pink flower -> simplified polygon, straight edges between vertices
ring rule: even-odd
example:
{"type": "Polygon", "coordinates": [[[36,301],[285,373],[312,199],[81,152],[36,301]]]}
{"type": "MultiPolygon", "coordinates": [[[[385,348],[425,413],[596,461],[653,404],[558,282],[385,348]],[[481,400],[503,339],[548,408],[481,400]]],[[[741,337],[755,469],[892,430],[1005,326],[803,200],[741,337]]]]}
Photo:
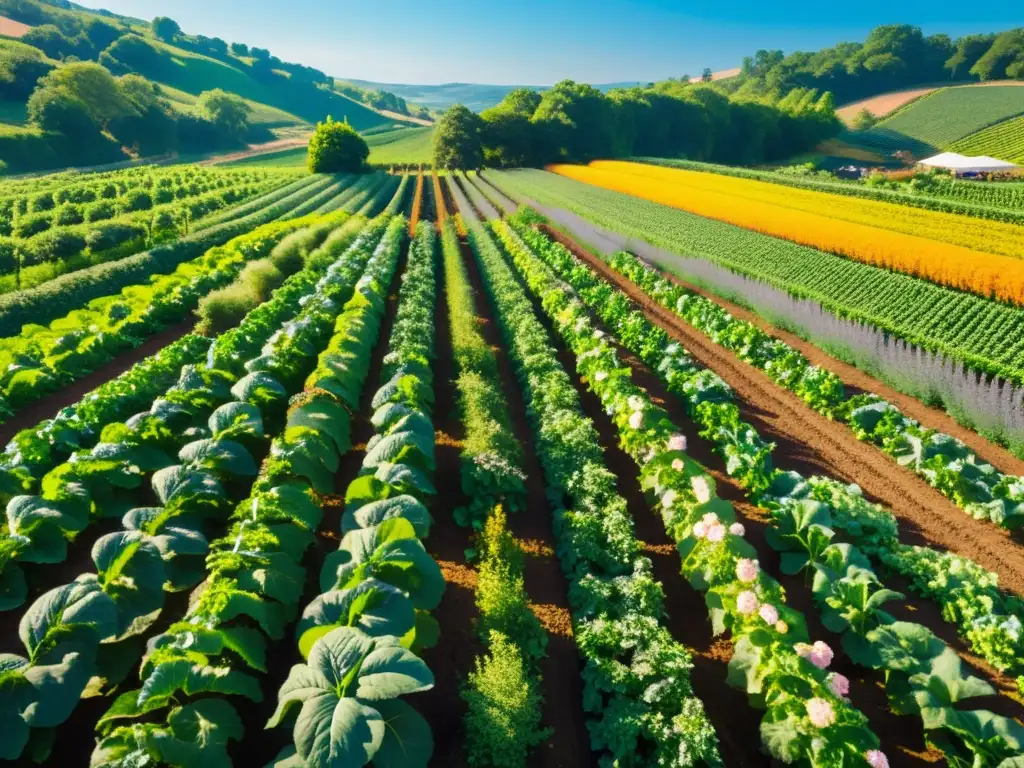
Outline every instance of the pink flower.
{"type": "Polygon", "coordinates": [[[751,583],[757,580],[760,570],[758,561],[749,559],[740,559],[737,564],[736,569],[736,573],[739,580],[745,583],[751,583]]]}
{"type": "Polygon", "coordinates": [[[844,698],[849,694],[850,682],[843,674],[832,672],[828,678],[828,684],[830,689],[837,697],[844,698]]]}
{"type": "Polygon", "coordinates": [[[699,522],[693,526],[693,535],[698,538],[703,538],[707,534],[707,530],[708,526],[704,522],[699,522]]]}
{"type": "Polygon", "coordinates": [[[745,534],[745,527],[740,523],[737,522],[730,525],[729,530],[730,533],[736,536],[743,537],[745,534]]]}
{"type": "Polygon", "coordinates": [[[707,529],[707,539],[712,542],[716,543],[722,541],[726,534],[726,528],[721,524],[716,522],[707,529]]]}
{"type": "Polygon", "coordinates": [[[604,371],[600,371],[595,374],[595,381],[600,382],[608,378],[608,373],[604,371]]]}
{"type": "Polygon", "coordinates": [[[699,503],[707,503],[711,497],[711,489],[706,477],[700,476],[696,476],[691,479],[691,487],[695,494],[699,503]]]}
{"type": "Polygon", "coordinates": [[[668,508],[672,506],[678,495],[676,491],[670,489],[663,495],[662,499],[662,503],[663,507],[668,508]]]}
{"type": "Polygon", "coordinates": [[[643,425],[643,413],[640,411],[634,411],[629,418],[629,425],[632,429],[636,430],[640,429],[643,425]]]}
{"type": "Polygon", "coordinates": [[[810,722],[817,728],[825,728],[833,724],[836,718],[831,703],[825,699],[817,698],[813,698],[806,702],[806,708],[810,722]]]}
{"type": "Polygon", "coordinates": [[[668,450],[673,451],[685,451],[687,446],[687,441],[685,435],[679,434],[675,434],[668,440],[668,450]]]}
{"type": "Polygon", "coordinates": [[[827,644],[822,641],[816,641],[813,645],[809,661],[820,669],[826,669],[832,662],[834,655],[833,651],[827,644]]]}
{"type": "Polygon", "coordinates": [[[760,608],[759,615],[767,624],[776,624],[779,619],[779,614],[777,609],[773,606],[769,604],[765,604],[760,608]]]}
{"type": "Polygon", "coordinates": [[[758,599],[754,592],[750,591],[743,591],[737,597],[737,608],[738,612],[744,615],[752,615],[758,608],[758,599]]]}
{"type": "Polygon", "coordinates": [[[705,524],[709,526],[714,525],[719,523],[719,519],[716,513],[711,513],[709,512],[704,515],[702,519],[705,524]]]}
{"type": "Polygon", "coordinates": [[[781,634],[786,634],[788,631],[788,625],[785,621],[779,620],[775,625],[776,631],[781,634]]]}
{"type": "Polygon", "coordinates": [[[798,643],[793,647],[801,657],[806,659],[820,669],[824,669],[828,667],[832,660],[834,655],[832,649],[825,643],[821,641],[816,641],[812,646],[805,643],[798,643]]]}
{"type": "Polygon", "coordinates": [[[885,754],[879,750],[869,750],[865,755],[865,759],[868,765],[872,768],[889,768],[889,763],[885,754]]]}
{"type": "Polygon", "coordinates": [[[678,472],[683,471],[684,467],[684,462],[680,459],[674,459],[671,465],[672,469],[678,472]]]}

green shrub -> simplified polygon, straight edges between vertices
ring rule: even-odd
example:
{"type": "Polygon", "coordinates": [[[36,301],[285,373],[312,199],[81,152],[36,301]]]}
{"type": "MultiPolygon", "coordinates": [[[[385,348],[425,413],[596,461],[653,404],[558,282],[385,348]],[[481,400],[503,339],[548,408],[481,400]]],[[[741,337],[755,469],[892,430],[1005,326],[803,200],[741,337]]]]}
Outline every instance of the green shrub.
{"type": "Polygon", "coordinates": [[[85,237],[86,243],[92,252],[96,253],[108,250],[123,244],[146,236],[146,228],[139,224],[134,224],[110,222],[100,224],[89,229],[85,237]]]}
{"type": "Polygon", "coordinates": [[[206,336],[215,336],[225,332],[238,325],[248,312],[261,303],[249,286],[244,284],[239,280],[231,285],[207,295],[200,302],[196,311],[199,321],[196,327],[196,332],[206,336]]]}
{"type": "Polygon", "coordinates": [[[136,190],[129,194],[124,202],[123,206],[126,211],[131,212],[145,210],[149,210],[153,205],[152,197],[147,192],[140,190],[136,190]]]}
{"type": "Polygon", "coordinates": [[[50,229],[52,225],[52,214],[43,212],[45,213],[32,214],[24,216],[18,219],[13,228],[13,236],[25,238],[42,233],[50,229]]]}
{"type": "Polygon", "coordinates": [[[68,230],[54,230],[42,234],[32,240],[31,247],[34,263],[58,262],[80,254],[86,247],[86,238],[79,232],[68,230]]]}
{"type": "Polygon", "coordinates": [[[490,653],[477,661],[475,670],[470,675],[461,695],[467,705],[465,742],[467,762],[473,766],[488,766],[494,768],[518,768],[525,765],[529,751],[548,737],[549,733],[540,727],[542,698],[528,672],[527,667],[518,648],[499,632],[493,631],[489,637],[490,653]]]}
{"type": "Polygon", "coordinates": [[[239,276],[237,282],[246,287],[252,295],[256,297],[258,304],[267,301],[273,291],[282,284],[286,276],[274,265],[270,259],[261,259],[247,264],[239,276]]]}
{"type": "Polygon", "coordinates": [[[84,222],[84,216],[81,207],[72,203],[64,203],[57,211],[55,218],[56,225],[66,226],[78,224],[84,222]]]}
{"type": "Polygon", "coordinates": [[[106,220],[113,218],[116,212],[115,205],[109,200],[100,200],[87,207],[85,211],[86,220],[90,222],[94,222],[106,220]]]}
{"type": "Polygon", "coordinates": [[[318,123],[314,134],[309,142],[308,153],[308,168],[313,173],[356,173],[361,171],[369,154],[369,148],[366,142],[346,121],[339,123],[328,117],[326,122],[318,123]]]}
{"type": "Polygon", "coordinates": [[[523,553],[506,527],[506,515],[500,504],[492,511],[477,541],[481,556],[478,571],[476,602],[480,615],[478,629],[484,637],[495,631],[512,640],[530,659],[540,659],[546,651],[547,638],[537,616],[530,610],[523,580],[523,553]]]}
{"type": "Polygon", "coordinates": [[[56,204],[52,192],[43,192],[32,198],[29,204],[29,211],[35,213],[52,210],[56,204]]]}

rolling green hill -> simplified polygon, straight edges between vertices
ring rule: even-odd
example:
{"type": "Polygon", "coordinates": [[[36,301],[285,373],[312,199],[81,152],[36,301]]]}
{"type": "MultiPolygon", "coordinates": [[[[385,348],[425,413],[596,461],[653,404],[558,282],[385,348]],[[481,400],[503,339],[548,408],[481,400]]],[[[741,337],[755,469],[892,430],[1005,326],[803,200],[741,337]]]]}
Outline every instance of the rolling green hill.
{"type": "Polygon", "coordinates": [[[984,155],[1024,165],[1024,114],[996,124],[955,143],[949,148],[953,151],[972,156],[984,155]]]}
{"type": "Polygon", "coordinates": [[[385,132],[374,133],[365,137],[371,151],[368,162],[375,165],[403,165],[426,164],[431,163],[433,128],[429,127],[420,128],[400,128],[385,132]]]}
{"type": "Polygon", "coordinates": [[[900,150],[910,151],[915,157],[923,157],[938,151],[950,149],[972,135],[1020,115],[1024,115],[1024,86],[1018,84],[950,87],[937,90],[909,104],[867,131],[844,133],[841,138],[858,146],[889,152],[900,150]]]}

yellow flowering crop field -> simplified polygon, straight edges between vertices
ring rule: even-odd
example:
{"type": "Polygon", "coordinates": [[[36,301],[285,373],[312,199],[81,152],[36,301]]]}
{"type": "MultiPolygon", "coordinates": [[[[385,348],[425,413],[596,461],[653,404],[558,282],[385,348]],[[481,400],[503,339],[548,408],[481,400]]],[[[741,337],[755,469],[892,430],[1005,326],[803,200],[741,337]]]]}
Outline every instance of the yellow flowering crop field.
{"type": "Polygon", "coordinates": [[[786,187],[763,182],[629,162],[599,161],[586,166],[554,165],[549,170],[571,178],[834,253],[865,263],[920,277],[936,283],[1017,304],[1024,304],[1024,227],[885,203],[786,187]]]}

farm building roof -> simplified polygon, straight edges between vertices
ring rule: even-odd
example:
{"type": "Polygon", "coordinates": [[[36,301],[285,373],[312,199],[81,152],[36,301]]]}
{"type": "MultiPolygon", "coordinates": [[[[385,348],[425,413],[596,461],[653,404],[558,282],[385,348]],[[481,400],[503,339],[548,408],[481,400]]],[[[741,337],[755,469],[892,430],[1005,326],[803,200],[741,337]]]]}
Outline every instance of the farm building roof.
{"type": "Polygon", "coordinates": [[[963,172],[982,172],[1005,171],[1017,168],[1014,164],[986,156],[971,157],[951,152],[944,152],[932,157],[921,160],[919,164],[931,167],[943,168],[963,172]]]}

